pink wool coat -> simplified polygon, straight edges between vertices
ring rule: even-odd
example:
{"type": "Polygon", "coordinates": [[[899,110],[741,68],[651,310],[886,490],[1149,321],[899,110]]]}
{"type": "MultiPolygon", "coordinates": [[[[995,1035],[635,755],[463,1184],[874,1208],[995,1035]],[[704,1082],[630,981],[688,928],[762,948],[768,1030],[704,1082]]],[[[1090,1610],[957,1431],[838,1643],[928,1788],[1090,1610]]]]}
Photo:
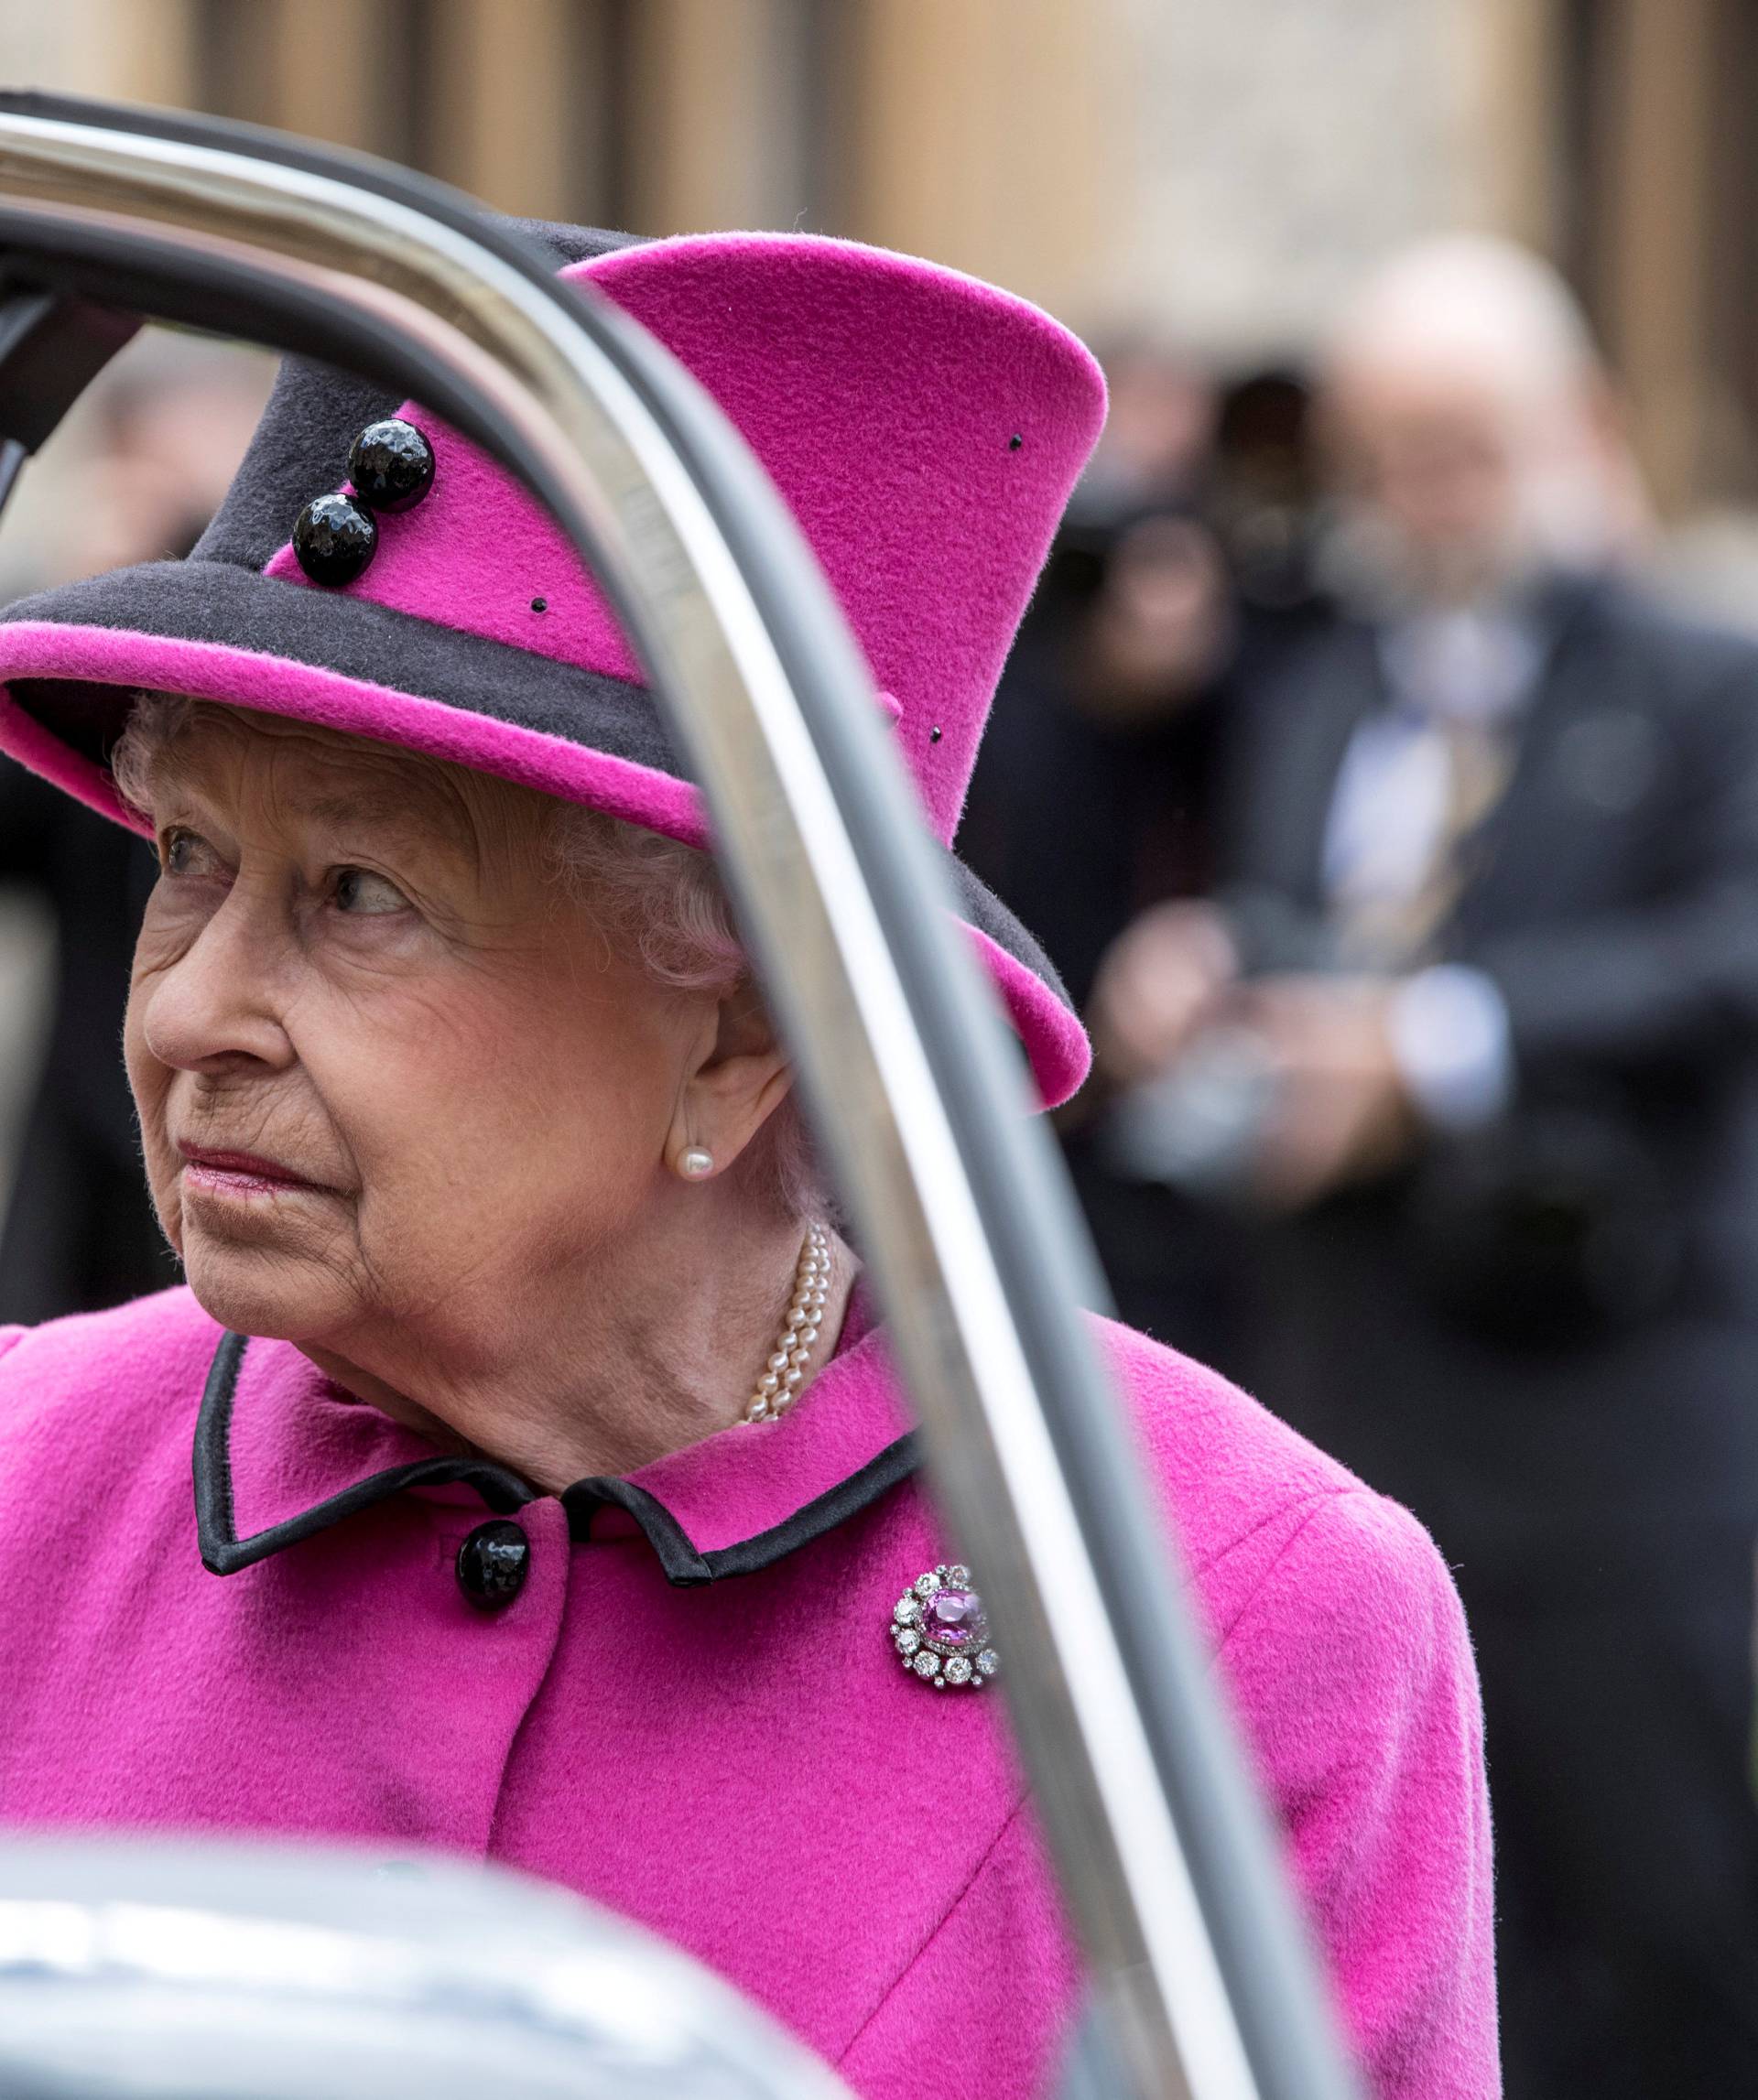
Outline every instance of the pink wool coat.
{"type": "MultiPolygon", "coordinates": [[[[0,1337],[0,1533],[45,1555],[0,1615],[0,1818],[10,1824],[269,1832],[485,1856],[575,1888],[680,1943],[774,2011],[873,2100],[1021,2100],[1050,2089],[1079,1981],[993,1690],[937,1691],[901,1668],[887,1636],[893,1604],[915,1576],[945,1558],[882,1337],[853,1315],[837,1356],[783,1423],[731,1429],[634,1475],[539,1496],[500,1469],[451,1457],[331,1385],[288,1344],[227,1339],[185,1291],[0,1337]],[[453,1575],[460,1543],[497,1508],[522,1525],[532,1549],[525,1587],[494,1614],[469,1603],[453,1575]]],[[[1106,1336],[1191,1569],[1196,1592],[1374,2094],[1385,2100],[1488,2100],[1496,2091],[1489,1846],[1478,1695],[1461,1613],[1449,1576],[1420,1528],[1222,1381],[1132,1332],[1106,1336]]]]}

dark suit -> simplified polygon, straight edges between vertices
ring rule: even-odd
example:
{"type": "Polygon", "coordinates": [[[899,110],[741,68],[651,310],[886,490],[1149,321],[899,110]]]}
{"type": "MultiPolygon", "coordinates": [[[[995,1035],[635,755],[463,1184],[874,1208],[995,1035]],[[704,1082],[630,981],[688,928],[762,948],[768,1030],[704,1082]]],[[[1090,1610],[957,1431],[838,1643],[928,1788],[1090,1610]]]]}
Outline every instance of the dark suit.
{"type": "MultiPolygon", "coordinates": [[[[1470,1140],[1431,1141],[1407,1171],[1251,1235],[1235,1370],[1273,1407],[1427,1521],[1460,1576],[1482,1665],[1499,1848],[1510,2095],[1705,2096],[1758,2090],[1758,1824],[1749,1791],[1753,1551],[1758,1533],[1758,647],[1677,621],[1619,584],[1558,586],[1540,615],[1549,653],[1521,723],[1511,785],[1466,852],[1464,887],[1439,937],[1441,954],[1488,972],[1510,1013],[1516,1077],[1514,1104],[1499,1126],[1470,1140]]],[[[1357,725],[1385,698],[1373,636],[1340,622],[1294,659],[1243,718],[1223,852],[1239,922],[1260,969],[1309,963],[1324,948],[1323,839],[1339,771],[1357,725]]]]}

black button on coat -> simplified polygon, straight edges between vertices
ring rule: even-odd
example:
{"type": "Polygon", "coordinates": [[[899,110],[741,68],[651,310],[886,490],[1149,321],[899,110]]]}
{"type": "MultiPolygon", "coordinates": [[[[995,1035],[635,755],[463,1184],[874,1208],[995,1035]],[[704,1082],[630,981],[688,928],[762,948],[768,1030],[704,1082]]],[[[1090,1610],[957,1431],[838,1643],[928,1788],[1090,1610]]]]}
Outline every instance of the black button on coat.
{"type": "Polygon", "coordinates": [[[521,1592],[529,1571],[531,1550],[526,1532],[512,1520],[499,1519],[480,1525],[463,1540],[457,1557],[456,1573],[460,1586],[472,1603],[485,1610],[500,1610],[521,1592]]]}

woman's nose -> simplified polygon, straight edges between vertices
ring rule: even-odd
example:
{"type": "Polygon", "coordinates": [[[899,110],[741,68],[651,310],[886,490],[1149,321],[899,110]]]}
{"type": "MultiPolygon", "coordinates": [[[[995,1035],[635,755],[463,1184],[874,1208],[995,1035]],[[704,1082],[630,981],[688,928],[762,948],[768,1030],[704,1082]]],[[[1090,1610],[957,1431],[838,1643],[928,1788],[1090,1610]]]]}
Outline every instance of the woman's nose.
{"type": "Polygon", "coordinates": [[[146,976],[138,992],[145,1045],[157,1062],[175,1068],[216,1074],[253,1066],[278,1070],[293,1061],[294,1055],[285,1024],[288,939],[271,901],[238,882],[181,954],[146,976]]]}

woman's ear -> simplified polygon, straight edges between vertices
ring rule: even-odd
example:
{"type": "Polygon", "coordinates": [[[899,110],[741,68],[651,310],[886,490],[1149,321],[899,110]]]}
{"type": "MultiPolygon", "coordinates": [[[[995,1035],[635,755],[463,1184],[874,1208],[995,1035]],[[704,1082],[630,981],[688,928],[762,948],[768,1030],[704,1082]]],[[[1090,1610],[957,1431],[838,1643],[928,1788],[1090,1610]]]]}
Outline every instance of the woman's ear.
{"type": "Polygon", "coordinates": [[[685,1178],[708,1179],[724,1171],[741,1155],[789,1091],[793,1072],[755,986],[746,979],[722,999],[712,1012],[711,1025],[705,1025],[680,1094],[668,1138],[668,1155],[675,1164],[689,1153],[708,1153],[712,1164],[703,1171],[692,1164],[685,1178]]]}

